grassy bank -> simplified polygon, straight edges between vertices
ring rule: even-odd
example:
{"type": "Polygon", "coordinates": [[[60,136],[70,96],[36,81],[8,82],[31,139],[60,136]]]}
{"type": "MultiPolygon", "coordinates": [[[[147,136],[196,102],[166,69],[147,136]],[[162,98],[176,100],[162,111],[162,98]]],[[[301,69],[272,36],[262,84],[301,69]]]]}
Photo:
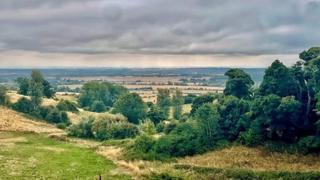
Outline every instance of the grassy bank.
{"type": "Polygon", "coordinates": [[[112,170],[117,167],[112,162],[97,154],[92,149],[82,148],[73,144],[54,140],[46,137],[47,136],[30,133],[4,132],[0,132],[0,173],[2,178],[28,179],[32,178],[55,179],[92,179],[97,178],[100,174],[102,178],[123,179],[129,179],[127,176],[119,174],[113,175],[112,170]]]}

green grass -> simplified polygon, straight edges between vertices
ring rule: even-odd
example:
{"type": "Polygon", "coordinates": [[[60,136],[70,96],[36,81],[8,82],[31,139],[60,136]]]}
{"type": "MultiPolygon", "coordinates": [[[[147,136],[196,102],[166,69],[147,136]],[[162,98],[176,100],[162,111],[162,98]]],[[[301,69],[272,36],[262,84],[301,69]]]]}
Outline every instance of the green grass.
{"type": "Polygon", "coordinates": [[[96,179],[100,174],[103,179],[130,179],[129,177],[120,174],[116,175],[111,175],[111,171],[117,167],[112,162],[97,154],[92,149],[82,148],[73,144],[55,140],[48,138],[44,135],[40,135],[29,133],[0,132],[0,178],[9,179],[13,178],[18,179],[96,179]]]}

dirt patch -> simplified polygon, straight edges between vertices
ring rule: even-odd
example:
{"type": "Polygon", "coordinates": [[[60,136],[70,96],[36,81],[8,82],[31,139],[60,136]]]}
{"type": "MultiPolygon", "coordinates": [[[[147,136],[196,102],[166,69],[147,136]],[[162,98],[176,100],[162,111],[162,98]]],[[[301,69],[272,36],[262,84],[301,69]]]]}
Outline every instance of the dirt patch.
{"type": "Polygon", "coordinates": [[[46,133],[55,133],[64,132],[52,125],[48,124],[44,122],[37,121],[28,119],[21,114],[8,108],[0,107],[0,131],[16,131],[25,132],[46,133]]]}
{"type": "Polygon", "coordinates": [[[65,151],[65,149],[56,147],[44,146],[45,147],[41,147],[38,149],[48,150],[56,153],[60,153],[65,151]]]}

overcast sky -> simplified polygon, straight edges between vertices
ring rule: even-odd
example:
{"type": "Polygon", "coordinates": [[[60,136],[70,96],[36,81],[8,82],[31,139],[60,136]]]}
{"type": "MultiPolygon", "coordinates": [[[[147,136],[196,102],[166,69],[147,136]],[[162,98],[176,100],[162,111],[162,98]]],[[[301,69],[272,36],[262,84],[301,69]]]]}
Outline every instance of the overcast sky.
{"type": "Polygon", "coordinates": [[[70,66],[75,67],[81,66],[110,67],[144,67],[227,66],[264,67],[268,65],[275,59],[279,59],[289,65],[298,60],[298,53],[312,46],[320,46],[320,0],[314,0],[0,0],[0,67],[70,66]]]}

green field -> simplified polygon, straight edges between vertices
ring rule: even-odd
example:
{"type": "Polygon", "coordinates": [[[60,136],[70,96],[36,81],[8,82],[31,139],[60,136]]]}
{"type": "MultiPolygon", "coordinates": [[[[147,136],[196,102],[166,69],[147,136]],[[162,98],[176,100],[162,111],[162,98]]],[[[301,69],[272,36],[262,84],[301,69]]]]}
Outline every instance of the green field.
{"type": "Polygon", "coordinates": [[[112,170],[116,168],[116,165],[112,162],[97,154],[93,150],[80,147],[74,144],[58,141],[48,138],[44,135],[26,133],[0,132],[0,172],[1,176],[0,179],[35,179],[33,178],[42,179],[97,179],[101,175],[103,179],[130,179],[129,177],[120,174],[112,173],[112,170]]]}

